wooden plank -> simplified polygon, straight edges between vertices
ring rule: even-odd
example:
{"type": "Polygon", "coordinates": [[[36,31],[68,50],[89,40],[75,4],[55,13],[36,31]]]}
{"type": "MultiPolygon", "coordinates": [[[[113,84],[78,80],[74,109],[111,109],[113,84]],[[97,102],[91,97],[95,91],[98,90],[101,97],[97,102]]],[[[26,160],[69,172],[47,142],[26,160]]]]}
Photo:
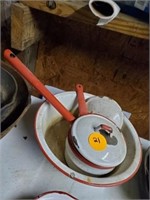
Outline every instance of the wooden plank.
{"type": "Polygon", "coordinates": [[[149,39],[149,26],[148,24],[138,20],[133,17],[126,15],[122,13],[120,13],[113,21],[104,27],[104,28],[115,31],[128,35],[136,37],[145,39],[149,39]]]}
{"type": "Polygon", "coordinates": [[[49,1],[28,1],[22,0],[21,2],[28,6],[42,11],[47,12],[51,14],[54,14],[62,17],[66,17],[70,16],[75,13],[75,12],[79,10],[87,5],[87,1],[77,1],[79,2],[73,1],[65,1],[55,0],[56,6],[56,8],[54,9],[49,8],[47,2],[49,1]]]}
{"type": "Polygon", "coordinates": [[[38,26],[37,18],[36,20],[30,8],[21,3],[14,3],[12,4],[11,13],[11,47],[18,50],[22,50],[21,51],[25,49],[36,42],[42,37],[42,33],[38,26]]]}
{"type": "MultiPolygon", "coordinates": [[[[47,1],[20,1],[22,2],[26,5],[32,8],[34,8],[48,13],[57,15],[62,17],[66,17],[86,23],[94,24],[96,25],[98,21],[98,18],[93,15],[88,6],[88,1],[78,1],[78,3],[73,1],[55,1],[56,3],[56,8],[54,9],[50,9],[47,5],[47,1]]],[[[104,26],[100,27],[103,28],[107,29],[121,33],[132,36],[145,39],[149,39],[149,25],[130,16],[120,13],[113,21],[104,26]]]]}

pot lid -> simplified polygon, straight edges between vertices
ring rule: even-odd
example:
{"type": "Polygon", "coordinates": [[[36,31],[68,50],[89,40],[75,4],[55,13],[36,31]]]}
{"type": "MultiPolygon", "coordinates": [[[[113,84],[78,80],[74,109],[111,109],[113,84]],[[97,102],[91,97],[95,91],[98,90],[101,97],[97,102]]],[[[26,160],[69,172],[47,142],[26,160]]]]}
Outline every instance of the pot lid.
{"type": "Polygon", "coordinates": [[[115,124],[111,121],[105,117],[99,115],[93,114],[89,114],[80,117],[75,121],[72,127],[71,132],[71,138],[75,147],[82,156],[94,164],[105,167],[114,167],[120,164],[124,159],[126,155],[126,143],[124,138],[123,135],[115,124]]]}

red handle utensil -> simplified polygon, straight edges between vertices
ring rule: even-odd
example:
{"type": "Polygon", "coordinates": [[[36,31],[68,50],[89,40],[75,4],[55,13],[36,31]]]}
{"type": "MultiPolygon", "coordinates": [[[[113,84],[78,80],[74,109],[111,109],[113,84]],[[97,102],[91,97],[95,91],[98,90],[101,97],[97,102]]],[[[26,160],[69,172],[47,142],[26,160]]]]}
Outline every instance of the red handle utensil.
{"type": "Polygon", "coordinates": [[[88,111],[84,96],[83,89],[83,85],[81,84],[76,84],[76,91],[78,100],[79,108],[79,112],[80,116],[88,114],[88,111]]]}

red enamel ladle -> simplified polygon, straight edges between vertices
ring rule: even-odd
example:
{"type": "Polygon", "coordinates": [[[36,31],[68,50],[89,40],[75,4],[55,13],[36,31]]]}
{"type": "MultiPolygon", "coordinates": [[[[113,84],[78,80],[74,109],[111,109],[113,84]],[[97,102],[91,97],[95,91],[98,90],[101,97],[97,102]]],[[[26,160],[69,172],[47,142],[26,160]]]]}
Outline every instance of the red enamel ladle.
{"type": "Polygon", "coordinates": [[[72,113],[67,110],[57,99],[43,84],[29,69],[25,66],[13,52],[8,49],[7,48],[4,52],[4,57],[19,73],[33,86],[45,97],[47,101],[53,105],[56,109],[67,121],[72,122],[76,119],[75,118],[72,114],[72,113]]]}

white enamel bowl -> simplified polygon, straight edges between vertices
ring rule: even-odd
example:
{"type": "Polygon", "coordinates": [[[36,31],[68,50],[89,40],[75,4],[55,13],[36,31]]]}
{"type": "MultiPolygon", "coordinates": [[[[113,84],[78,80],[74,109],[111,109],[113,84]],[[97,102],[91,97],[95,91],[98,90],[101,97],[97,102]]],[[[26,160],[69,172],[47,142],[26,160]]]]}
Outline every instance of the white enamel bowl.
{"type": "Polygon", "coordinates": [[[104,116],[108,118],[114,122],[117,126],[118,127],[121,129],[123,124],[123,112],[119,104],[114,100],[110,98],[105,96],[101,97],[97,96],[93,96],[93,97],[88,98],[86,102],[88,109],[89,112],[92,113],[96,113],[104,116]]]}
{"type": "MultiPolygon", "coordinates": [[[[36,138],[42,151],[50,163],[52,164],[62,173],[78,182],[89,185],[100,187],[114,186],[119,185],[128,181],[135,175],[139,168],[141,163],[142,155],[141,145],[136,131],[130,121],[124,116],[122,130],[126,143],[127,147],[127,151],[126,156],[123,162],[118,166],[110,173],[102,177],[102,176],[87,175],[81,172],[77,172],[77,170],[73,169],[67,165],[64,161],[60,160],[56,154],[53,148],[47,144],[45,137],[46,132],[49,127],[54,125],[54,124],[62,119],[62,117],[54,107],[45,101],[40,107],[37,113],[35,120],[35,132],[36,138]]],[[[77,106],[76,92],[62,92],[64,93],[57,94],[56,97],[67,109],[71,111],[76,110],[77,106]]],[[[84,92],[85,99],[94,96],[84,92]]],[[[58,152],[65,158],[65,148],[63,152],[58,152]]],[[[62,131],[58,132],[58,135],[61,139],[61,132],[62,131]]],[[[55,145],[55,149],[58,150],[58,145],[55,145]]],[[[51,141],[52,144],[55,144],[56,141],[51,141]]],[[[67,133],[65,138],[67,138],[67,133]]],[[[65,139],[64,142],[65,147],[65,139]]],[[[51,134],[51,132],[48,133],[51,134]]]]}

